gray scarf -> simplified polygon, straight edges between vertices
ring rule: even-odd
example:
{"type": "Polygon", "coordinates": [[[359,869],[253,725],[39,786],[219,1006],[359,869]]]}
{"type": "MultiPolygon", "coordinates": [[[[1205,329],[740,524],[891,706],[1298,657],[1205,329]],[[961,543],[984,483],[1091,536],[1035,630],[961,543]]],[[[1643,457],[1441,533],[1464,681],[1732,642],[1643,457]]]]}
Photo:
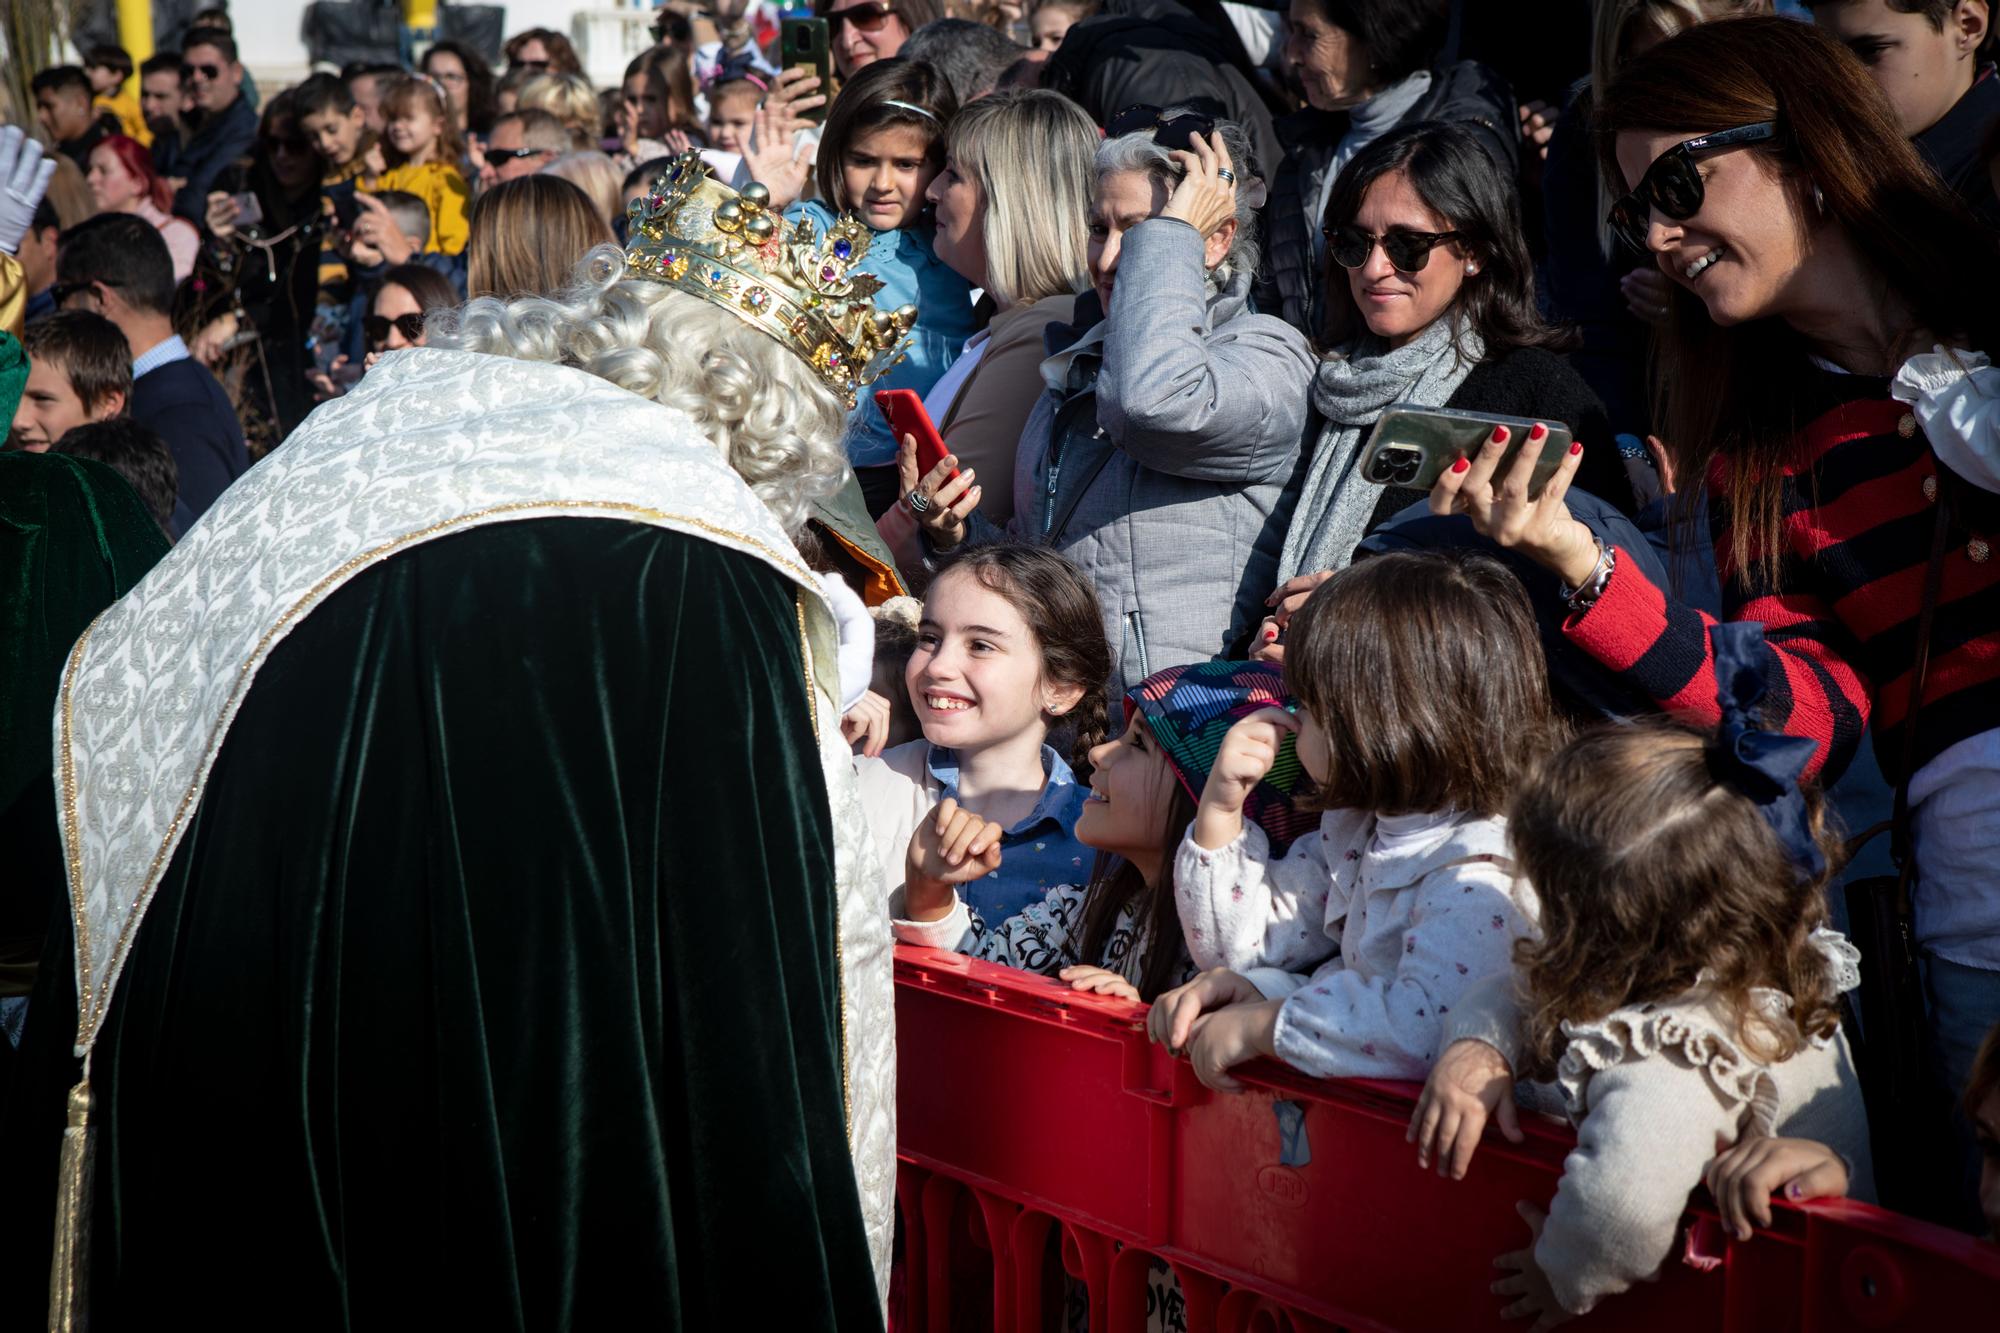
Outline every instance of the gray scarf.
{"type": "Polygon", "coordinates": [[[1312,405],[1321,425],[1301,493],[1281,553],[1277,577],[1280,584],[1299,574],[1346,567],[1381,498],[1384,488],[1361,478],[1358,466],[1364,437],[1390,403],[1408,402],[1441,408],[1483,356],[1483,340],[1470,327],[1453,337],[1453,318],[1436,319],[1407,345],[1391,351],[1383,339],[1367,333],[1322,362],[1312,385],[1312,405]]]}

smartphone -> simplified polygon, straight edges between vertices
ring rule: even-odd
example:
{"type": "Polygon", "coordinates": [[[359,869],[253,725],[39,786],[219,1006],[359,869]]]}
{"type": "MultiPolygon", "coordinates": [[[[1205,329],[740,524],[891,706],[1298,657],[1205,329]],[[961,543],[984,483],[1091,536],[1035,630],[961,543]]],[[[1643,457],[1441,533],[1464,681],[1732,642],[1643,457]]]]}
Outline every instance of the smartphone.
{"type": "Polygon", "coordinates": [[[355,183],[348,181],[327,187],[324,192],[332,204],[335,218],[339,227],[344,230],[352,230],[360,211],[355,183]]]}
{"type": "MultiPolygon", "coordinates": [[[[941,462],[949,452],[917,393],[909,388],[876,391],[873,398],[887,420],[898,445],[905,434],[915,438],[919,477],[925,476],[941,462]]],[[[947,479],[956,479],[960,473],[954,468],[947,479]]]]}
{"type": "Polygon", "coordinates": [[[263,221],[264,216],[260,201],[254,193],[246,191],[232,195],[231,199],[236,209],[235,225],[240,227],[256,225],[263,221]]]}
{"type": "MultiPolygon", "coordinates": [[[[1507,426],[1512,438],[1495,475],[1503,475],[1525,443],[1535,420],[1394,402],[1384,411],[1371,433],[1361,459],[1361,478],[1374,483],[1429,491],[1440,475],[1460,457],[1473,457],[1499,424],[1507,426]]],[[[1572,443],[1571,427],[1557,420],[1542,420],[1549,433],[1531,475],[1531,494],[1536,494],[1558,468],[1572,443]]]]}
{"type": "Polygon", "coordinates": [[[785,19],[780,23],[780,68],[804,67],[811,70],[819,79],[818,93],[827,97],[827,103],[799,112],[804,118],[816,123],[823,122],[826,110],[832,99],[829,28],[828,20],[822,18],[785,19]]]}

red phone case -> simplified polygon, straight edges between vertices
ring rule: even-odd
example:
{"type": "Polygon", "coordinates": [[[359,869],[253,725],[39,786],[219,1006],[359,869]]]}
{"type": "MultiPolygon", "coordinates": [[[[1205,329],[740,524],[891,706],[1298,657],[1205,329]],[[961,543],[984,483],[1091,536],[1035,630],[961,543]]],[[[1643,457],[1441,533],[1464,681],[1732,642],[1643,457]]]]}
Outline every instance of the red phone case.
{"type": "MultiPolygon", "coordinates": [[[[910,389],[878,390],[874,396],[898,443],[906,434],[915,438],[919,476],[926,475],[942,461],[949,452],[917,393],[910,389]]],[[[949,477],[955,479],[959,474],[954,468],[949,477]]]]}

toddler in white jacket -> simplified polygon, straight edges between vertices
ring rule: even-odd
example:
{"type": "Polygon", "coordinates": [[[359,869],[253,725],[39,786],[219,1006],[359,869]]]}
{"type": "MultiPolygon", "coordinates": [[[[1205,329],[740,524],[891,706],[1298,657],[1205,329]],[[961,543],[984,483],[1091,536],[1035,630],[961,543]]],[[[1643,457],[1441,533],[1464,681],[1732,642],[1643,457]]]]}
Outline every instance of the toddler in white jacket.
{"type": "Polygon", "coordinates": [[[1207,972],[1158,1001],[1148,1024],[1156,1040],[1188,1053],[1204,1083],[1233,1090],[1228,1068],[1259,1055],[1274,1055],[1309,1075],[1423,1079],[1441,1049],[1441,1030],[1463,991],[1490,975],[1509,971],[1514,943],[1535,931],[1537,899],[1511,858],[1501,809],[1555,734],[1541,650],[1525,596],[1513,576],[1491,558],[1452,552],[1386,554],[1355,564],[1322,585],[1290,620],[1283,670],[1300,713],[1270,708],[1239,721],[1225,738],[1174,867],[1177,903],[1190,958],[1207,972]],[[1261,829],[1242,818],[1242,797],[1271,767],[1284,734],[1291,732],[1323,813],[1318,830],[1275,857],[1261,829]]]}

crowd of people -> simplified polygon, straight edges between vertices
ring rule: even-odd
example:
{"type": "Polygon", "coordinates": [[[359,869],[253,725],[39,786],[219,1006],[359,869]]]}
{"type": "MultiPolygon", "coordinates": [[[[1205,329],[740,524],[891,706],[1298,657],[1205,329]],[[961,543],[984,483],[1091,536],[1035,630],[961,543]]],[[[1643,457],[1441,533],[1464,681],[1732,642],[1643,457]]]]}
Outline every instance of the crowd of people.
{"type": "MultiPolygon", "coordinates": [[[[39,139],[0,131],[0,391],[13,405],[7,452],[77,460],[61,483],[0,467],[0,542],[36,571],[68,552],[65,614],[15,616],[0,824],[23,847],[0,919],[0,1071],[5,1127],[47,1123],[29,1046],[70,947],[60,793],[45,726],[73,639],[219,506],[338,422],[381,424],[387,394],[420,432],[451,428],[415,391],[471,353],[572,367],[688,415],[774,515],[839,622],[838,698],[867,900],[898,941],[963,952],[1149,1006],[1148,1031],[1225,1094],[1258,1056],[1316,1075],[1420,1081],[1413,1160],[1462,1179],[1488,1126],[1516,1139],[1521,1109],[1567,1116],[1579,1135],[1553,1203],[1497,1261],[1505,1315],[1557,1323],[1629,1291],[1668,1263],[1691,1191],[1706,1184],[1734,1235],[1771,1221],[1771,1200],[1847,1195],[2000,1236],[2000,562],[2000,85],[1986,0],[1610,0],[1554,5],[1534,41],[1503,37],[1472,0],[1292,0],[1288,8],[1155,0],[819,0],[829,67],[785,63],[779,11],[737,1],[659,12],[654,45],[600,89],[560,32],[518,32],[496,62],[460,41],[260,91],[218,9],[139,66],[113,46],[34,76],[39,139]],[[1381,470],[1396,421],[1466,429],[1401,473],[1381,470]],[[745,273],[826,262],[788,316],[745,273]],[[1853,869],[1877,820],[1889,833],[1889,874],[1853,869]],[[687,239],[695,180],[709,241],[687,239]]],[[[598,420],[579,408],[555,441],[590,450],[598,420]]]]}

